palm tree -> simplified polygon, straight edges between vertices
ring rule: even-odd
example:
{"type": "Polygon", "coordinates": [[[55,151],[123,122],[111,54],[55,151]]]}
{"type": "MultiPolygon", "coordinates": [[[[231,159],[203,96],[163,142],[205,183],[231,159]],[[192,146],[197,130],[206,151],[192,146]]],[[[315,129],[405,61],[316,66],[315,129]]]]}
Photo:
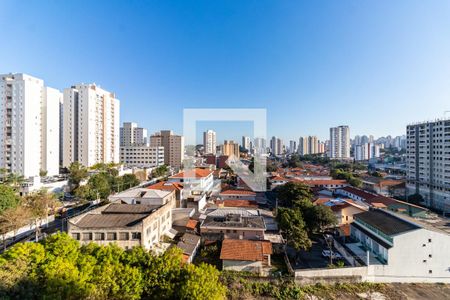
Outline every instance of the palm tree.
{"type": "Polygon", "coordinates": [[[6,183],[7,183],[11,186],[17,191],[18,191],[21,185],[22,184],[26,181],[25,180],[24,176],[14,173],[9,173],[6,179],[6,183]]]}

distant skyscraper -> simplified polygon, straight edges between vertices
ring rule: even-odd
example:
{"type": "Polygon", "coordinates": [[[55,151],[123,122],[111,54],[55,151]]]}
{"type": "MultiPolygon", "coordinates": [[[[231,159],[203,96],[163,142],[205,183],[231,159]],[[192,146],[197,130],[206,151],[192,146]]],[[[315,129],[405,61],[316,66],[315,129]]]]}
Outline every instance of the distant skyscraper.
{"type": "Polygon", "coordinates": [[[254,137],[253,153],[261,154],[265,154],[267,151],[267,144],[265,139],[264,138],[256,137],[255,139],[254,137]]]}
{"type": "Polygon", "coordinates": [[[289,145],[289,153],[296,153],[297,151],[297,142],[293,140],[290,140],[289,145]]]}
{"type": "Polygon", "coordinates": [[[242,144],[241,146],[245,149],[249,151],[251,151],[251,141],[250,137],[246,136],[242,136],[242,144]]]}
{"type": "Polygon", "coordinates": [[[148,144],[148,136],[147,129],[143,128],[137,126],[137,123],[131,122],[124,122],[122,127],[120,129],[120,146],[135,146],[139,145],[142,146],[148,144]]]}
{"type": "Polygon", "coordinates": [[[39,176],[40,170],[47,171],[47,175],[55,175],[59,173],[60,151],[60,104],[62,100],[62,95],[60,91],[45,86],[43,80],[25,74],[20,73],[0,75],[0,167],[5,169],[9,172],[18,174],[26,177],[39,176]]]}
{"type": "Polygon", "coordinates": [[[356,161],[362,161],[380,157],[380,146],[376,144],[372,143],[367,143],[360,145],[356,145],[354,149],[354,157],[356,161]]]}
{"type": "Polygon", "coordinates": [[[350,132],[348,126],[340,126],[336,127],[330,128],[330,158],[337,159],[346,159],[350,158],[350,132]]]}
{"type": "Polygon", "coordinates": [[[272,155],[278,156],[279,155],[283,154],[283,143],[281,139],[276,137],[277,136],[273,136],[270,142],[270,147],[272,155]]]}
{"type": "Polygon", "coordinates": [[[420,194],[424,199],[427,206],[441,210],[447,213],[450,212],[450,143],[450,119],[425,122],[407,126],[407,186],[408,195],[415,194],[420,194]]]}
{"type": "Polygon", "coordinates": [[[180,135],[176,135],[170,130],[162,130],[154,134],[150,138],[150,146],[160,146],[164,147],[164,164],[177,168],[181,168],[184,156],[184,137],[180,135]]]}
{"type": "Polygon", "coordinates": [[[120,101],[116,99],[114,93],[109,92],[93,84],[78,84],[64,90],[63,112],[64,124],[64,128],[63,138],[64,142],[63,155],[63,166],[68,167],[72,162],[77,161],[86,166],[91,166],[97,163],[118,163],[120,159],[119,155],[120,139],[119,135],[120,101]]]}
{"type": "Polygon", "coordinates": [[[315,154],[319,153],[319,141],[317,137],[318,136],[309,136],[308,139],[308,153],[311,154],[315,154]]]}
{"type": "Polygon", "coordinates": [[[216,132],[212,130],[208,130],[203,133],[203,142],[205,154],[216,154],[216,132]]]}
{"type": "Polygon", "coordinates": [[[309,154],[309,141],[308,137],[300,137],[299,140],[298,148],[297,149],[299,154],[301,155],[305,155],[309,154]]]}
{"type": "Polygon", "coordinates": [[[220,148],[222,155],[231,156],[229,157],[234,156],[238,158],[239,158],[240,154],[239,149],[239,144],[231,140],[230,141],[226,140],[225,139],[224,143],[220,148]]]}

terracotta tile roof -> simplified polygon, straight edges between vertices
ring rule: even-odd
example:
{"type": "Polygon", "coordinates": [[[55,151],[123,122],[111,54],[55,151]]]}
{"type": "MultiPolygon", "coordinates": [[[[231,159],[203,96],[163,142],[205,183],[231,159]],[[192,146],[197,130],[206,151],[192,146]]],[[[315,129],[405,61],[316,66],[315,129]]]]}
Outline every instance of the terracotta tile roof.
{"type": "Polygon", "coordinates": [[[331,200],[333,198],[331,197],[320,197],[318,198],[314,201],[313,202],[314,204],[319,205],[323,204],[331,200]]]}
{"type": "Polygon", "coordinates": [[[222,243],[222,247],[220,257],[221,260],[227,260],[250,261],[263,261],[264,255],[268,255],[272,254],[272,244],[268,241],[237,240],[231,239],[225,239],[222,243]]]}
{"type": "Polygon", "coordinates": [[[176,190],[180,191],[183,189],[183,185],[181,183],[175,182],[170,182],[163,181],[159,182],[147,187],[149,189],[161,190],[168,191],[172,191],[176,190]]]}
{"type": "Polygon", "coordinates": [[[203,178],[208,176],[213,173],[213,171],[205,169],[195,168],[196,169],[185,171],[186,172],[181,172],[170,177],[171,178],[203,178]]]}
{"type": "Polygon", "coordinates": [[[299,182],[301,182],[310,186],[325,185],[342,185],[347,184],[346,180],[299,180],[299,182]]]}
{"type": "Polygon", "coordinates": [[[276,181],[287,181],[288,179],[278,176],[275,176],[273,177],[269,180],[276,181]]]}
{"type": "Polygon", "coordinates": [[[256,201],[250,200],[230,199],[224,199],[222,200],[218,200],[217,199],[216,204],[221,205],[224,207],[243,207],[254,208],[258,208],[258,205],[256,201]]]}
{"type": "Polygon", "coordinates": [[[230,189],[223,191],[222,192],[221,190],[220,195],[245,195],[256,196],[256,193],[252,191],[248,190],[247,190],[230,189]]]}
{"type": "Polygon", "coordinates": [[[187,222],[186,227],[186,228],[194,230],[195,229],[196,229],[198,222],[199,221],[191,219],[187,222]]]}

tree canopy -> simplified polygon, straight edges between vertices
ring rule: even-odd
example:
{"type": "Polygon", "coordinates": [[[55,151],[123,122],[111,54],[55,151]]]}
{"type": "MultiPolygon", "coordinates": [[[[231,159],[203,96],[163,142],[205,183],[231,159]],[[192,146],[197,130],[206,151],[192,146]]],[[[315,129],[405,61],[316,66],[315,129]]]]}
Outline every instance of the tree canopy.
{"type": "Polygon", "coordinates": [[[0,184],[0,214],[7,209],[12,208],[18,205],[20,200],[16,193],[16,191],[11,187],[4,184],[0,184]]]}
{"type": "Polygon", "coordinates": [[[136,247],[126,251],[113,244],[102,246],[93,243],[83,246],[64,233],[51,236],[39,243],[19,243],[4,252],[0,257],[0,298],[37,299],[197,299],[223,299],[225,295],[225,288],[219,281],[219,272],[212,266],[203,264],[199,266],[183,264],[181,250],[175,247],[170,249],[160,256],[156,256],[140,247],[136,247]]]}

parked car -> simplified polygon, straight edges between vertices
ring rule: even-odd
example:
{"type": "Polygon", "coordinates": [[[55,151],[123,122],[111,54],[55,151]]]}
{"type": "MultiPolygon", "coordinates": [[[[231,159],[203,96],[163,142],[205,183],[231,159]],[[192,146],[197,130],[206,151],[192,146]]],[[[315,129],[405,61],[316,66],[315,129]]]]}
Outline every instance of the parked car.
{"type": "Polygon", "coordinates": [[[328,258],[331,256],[334,259],[342,259],[342,257],[338,252],[334,252],[330,250],[323,250],[322,252],[322,256],[328,258]]]}

